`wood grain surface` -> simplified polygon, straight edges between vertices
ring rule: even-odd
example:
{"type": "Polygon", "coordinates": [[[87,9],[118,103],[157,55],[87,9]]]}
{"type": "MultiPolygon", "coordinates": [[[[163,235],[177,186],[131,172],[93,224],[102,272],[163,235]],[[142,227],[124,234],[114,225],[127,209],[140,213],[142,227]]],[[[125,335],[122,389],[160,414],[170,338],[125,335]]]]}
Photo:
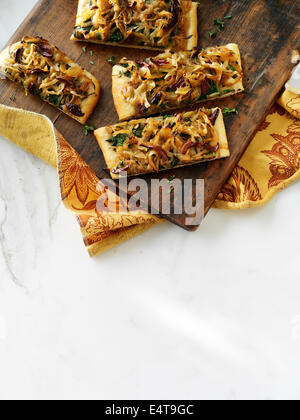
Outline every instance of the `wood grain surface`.
{"type": "MultiPolygon", "coordinates": [[[[236,108],[239,114],[226,117],[226,123],[231,153],[231,157],[223,160],[144,177],[149,183],[152,178],[168,178],[171,174],[182,179],[205,179],[205,214],[209,209],[221,188],[240,159],[270,107],[280,92],[284,84],[289,77],[294,66],[291,62],[292,51],[300,48],[300,0],[209,0],[201,2],[199,9],[199,46],[206,47],[212,45],[221,45],[233,42],[238,44],[241,51],[245,76],[244,82],[247,93],[203,105],[236,108]],[[228,15],[232,16],[222,31],[212,38],[209,33],[214,27],[214,19],[222,19],[228,15]]],[[[77,0],[41,0],[24,21],[12,38],[9,43],[19,41],[24,35],[37,35],[46,38],[98,78],[102,87],[102,95],[94,114],[88,123],[96,128],[116,123],[118,119],[114,107],[111,92],[111,65],[106,62],[107,58],[112,55],[119,59],[125,56],[131,58],[144,58],[149,56],[149,51],[72,42],[70,38],[74,25],[77,7],[77,0]],[[82,49],[84,45],[88,49],[85,54],[82,49]]],[[[7,80],[0,80],[0,103],[45,114],[54,122],[55,126],[90,166],[100,178],[108,177],[104,160],[93,133],[85,136],[81,125],[49,105],[42,102],[38,97],[24,96],[23,90],[7,80]]],[[[189,230],[195,230],[195,226],[186,226],[186,214],[176,215],[172,213],[164,216],[173,222],[189,230]]]]}

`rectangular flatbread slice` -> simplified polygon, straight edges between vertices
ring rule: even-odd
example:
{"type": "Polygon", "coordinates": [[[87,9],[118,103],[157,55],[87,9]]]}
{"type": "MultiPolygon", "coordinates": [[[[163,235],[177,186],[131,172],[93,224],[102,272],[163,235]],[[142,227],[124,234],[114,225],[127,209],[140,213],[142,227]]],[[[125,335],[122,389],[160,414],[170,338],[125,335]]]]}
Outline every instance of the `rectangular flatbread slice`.
{"type": "Polygon", "coordinates": [[[7,78],[23,87],[27,95],[28,93],[40,96],[41,99],[49,103],[83,124],[86,122],[93,112],[96,106],[100,96],[100,84],[93,75],[89,73],[68,57],[56,47],[52,45],[45,39],[33,37],[26,37],[21,41],[10,46],[0,53],[0,70],[7,78]]]}
{"type": "Polygon", "coordinates": [[[101,44],[157,50],[190,50],[197,46],[198,39],[197,16],[197,3],[187,0],[79,0],[76,24],[71,39],[73,40],[97,43],[101,44]]]}
{"type": "Polygon", "coordinates": [[[164,116],[135,120],[108,127],[100,128],[94,132],[102,151],[108,168],[113,179],[118,179],[123,176],[133,176],[151,173],[223,158],[230,156],[230,154],[222,111],[218,108],[210,110],[204,109],[177,114],[173,116],[164,116]]]}
{"type": "Polygon", "coordinates": [[[172,53],[168,51],[161,54],[156,57],[143,60],[130,60],[123,58],[118,65],[113,67],[112,82],[112,89],[115,107],[121,121],[140,116],[159,114],[167,110],[180,109],[205,101],[226,97],[243,91],[243,76],[240,52],[237,44],[229,44],[221,47],[211,47],[206,49],[172,53]]]}

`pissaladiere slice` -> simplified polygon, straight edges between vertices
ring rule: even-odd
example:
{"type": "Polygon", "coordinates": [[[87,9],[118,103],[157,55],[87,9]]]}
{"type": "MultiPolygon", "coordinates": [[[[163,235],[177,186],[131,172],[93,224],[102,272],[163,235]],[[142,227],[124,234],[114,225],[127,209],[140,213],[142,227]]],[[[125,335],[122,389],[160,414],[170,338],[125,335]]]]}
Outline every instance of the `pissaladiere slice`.
{"type": "Polygon", "coordinates": [[[204,109],[177,114],[173,116],[162,116],[136,120],[98,129],[95,134],[106,161],[107,166],[114,180],[126,175],[131,176],[166,170],[227,157],[230,155],[222,111],[218,108],[210,110],[204,109]]]}
{"type": "Polygon", "coordinates": [[[6,77],[22,86],[25,90],[26,94],[30,93],[39,96],[44,100],[80,122],[85,123],[92,114],[100,96],[100,85],[94,76],[83,69],[76,63],[57,48],[44,39],[35,37],[24,37],[22,41],[14,44],[5,49],[0,55],[0,70],[6,77]]]}
{"type": "Polygon", "coordinates": [[[233,95],[244,90],[243,85],[243,76],[240,52],[237,44],[229,44],[225,46],[214,47],[172,53],[168,51],[161,54],[156,57],[143,60],[130,60],[123,58],[118,65],[113,67],[112,88],[115,106],[120,120],[124,120],[140,116],[158,114],[164,111],[190,106],[200,102],[233,95]]]}
{"type": "Polygon", "coordinates": [[[147,49],[163,50],[168,49],[174,50],[181,49],[193,49],[197,44],[198,39],[197,22],[197,3],[187,0],[79,0],[76,24],[71,39],[74,40],[147,49]]]}

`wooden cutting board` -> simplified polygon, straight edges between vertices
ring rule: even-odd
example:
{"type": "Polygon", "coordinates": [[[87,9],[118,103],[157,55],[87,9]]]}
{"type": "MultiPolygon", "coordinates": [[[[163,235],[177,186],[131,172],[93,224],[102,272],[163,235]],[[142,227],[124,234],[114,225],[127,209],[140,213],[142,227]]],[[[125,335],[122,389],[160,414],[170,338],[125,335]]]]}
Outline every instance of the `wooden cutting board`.
{"type": "MultiPolygon", "coordinates": [[[[231,152],[231,157],[224,160],[166,172],[145,178],[149,183],[152,178],[167,178],[171,175],[184,179],[205,179],[205,214],[209,210],[222,186],[226,181],[252,139],[259,125],[289,77],[294,66],[291,62],[292,51],[300,48],[300,0],[201,0],[199,8],[199,45],[206,47],[212,45],[221,45],[234,42],[239,45],[242,55],[247,93],[214,102],[213,106],[218,105],[222,107],[236,108],[239,113],[226,118],[226,123],[231,152]],[[212,39],[209,32],[215,28],[214,19],[222,19],[229,14],[233,18],[226,21],[226,27],[212,39]]],[[[118,60],[124,56],[131,58],[146,58],[150,53],[137,50],[71,42],[70,38],[74,25],[77,6],[77,0],[40,0],[37,5],[15,33],[9,43],[19,41],[24,35],[40,35],[56,45],[98,78],[102,86],[102,96],[94,114],[89,123],[97,128],[118,122],[111,94],[111,65],[106,62],[107,58],[113,54],[118,60]],[[87,47],[87,54],[82,51],[83,45],[87,47]]],[[[14,106],[45,114],[54,122],[55,126],[101,179],[108,176],[104,160],[93,133],[85,137],[82,126],[34,96],[25,97],[22,89],[5,80],[0,80],[0,102],[5,105],[14,106]]],[[[189,230],[195,230],[195,226],[186,226],[186,214],[176,214],[163,215],[171,221],[189,230]]]]}

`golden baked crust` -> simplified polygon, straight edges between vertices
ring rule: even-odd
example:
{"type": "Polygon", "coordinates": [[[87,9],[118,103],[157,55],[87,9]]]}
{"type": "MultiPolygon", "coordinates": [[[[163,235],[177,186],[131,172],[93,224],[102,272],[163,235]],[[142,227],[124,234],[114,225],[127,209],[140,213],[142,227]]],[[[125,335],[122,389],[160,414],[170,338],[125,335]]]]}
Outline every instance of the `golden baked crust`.
{"type": "Polygon", "coordinates": [[[184,35],[177,40],[176,50],[192,50],[197,47],[198,43],[198,3],[194,2],[187,1],[185,0],[182,5],[182,20],[180,24],[181,26],[181,31],[184,35]]]}
{"type": "Polygon", "coordinates": [[[41,38],[31,37],[25,37],[22,41],[14,44],[4,50],[0,56],[0,68],[3,74],[9,79],[24,87],[26,92],[40,96],[44,101],[54,106],[81,123],[84,124],[92,114],[100,96],[100,84],[94,76],[83,69],[66,55],[46,40],[41,38]]]}
{"type": "Polygon", "coordinates": [[[225,127],[222,113],[219,107],[211,110],[198,110],[169,116],[135,120],[113,126],[101,128],[94,132],[102,151],[108,168],[113,179],[119,179],[125,171],[128,176],[133,176],[166,170],[227,157],[230,155],[225,127]]]}
{"type": "Polygon", "coordinates": [[[124,88],[125,90],[128,85],[128,82],[126,78],[120,77],[120,73],[124,70],[121,66],[113,66],[112,75],[112,93],[115,107],[120,120],[122,121],[130,118],[136,116],[136,109],[134,105],[125,100],[122,93],[124,88]]]}
{"type": "Polygon", "coordinates": [[[162,50],[166,49],[177,50],[193,49],[197,44],[198,39],[197,16],[197,3],[187,0],[109,0],[79,0],[75,27],[71,39],[75,40],[100,44],[155,50],[162,50]]]}

